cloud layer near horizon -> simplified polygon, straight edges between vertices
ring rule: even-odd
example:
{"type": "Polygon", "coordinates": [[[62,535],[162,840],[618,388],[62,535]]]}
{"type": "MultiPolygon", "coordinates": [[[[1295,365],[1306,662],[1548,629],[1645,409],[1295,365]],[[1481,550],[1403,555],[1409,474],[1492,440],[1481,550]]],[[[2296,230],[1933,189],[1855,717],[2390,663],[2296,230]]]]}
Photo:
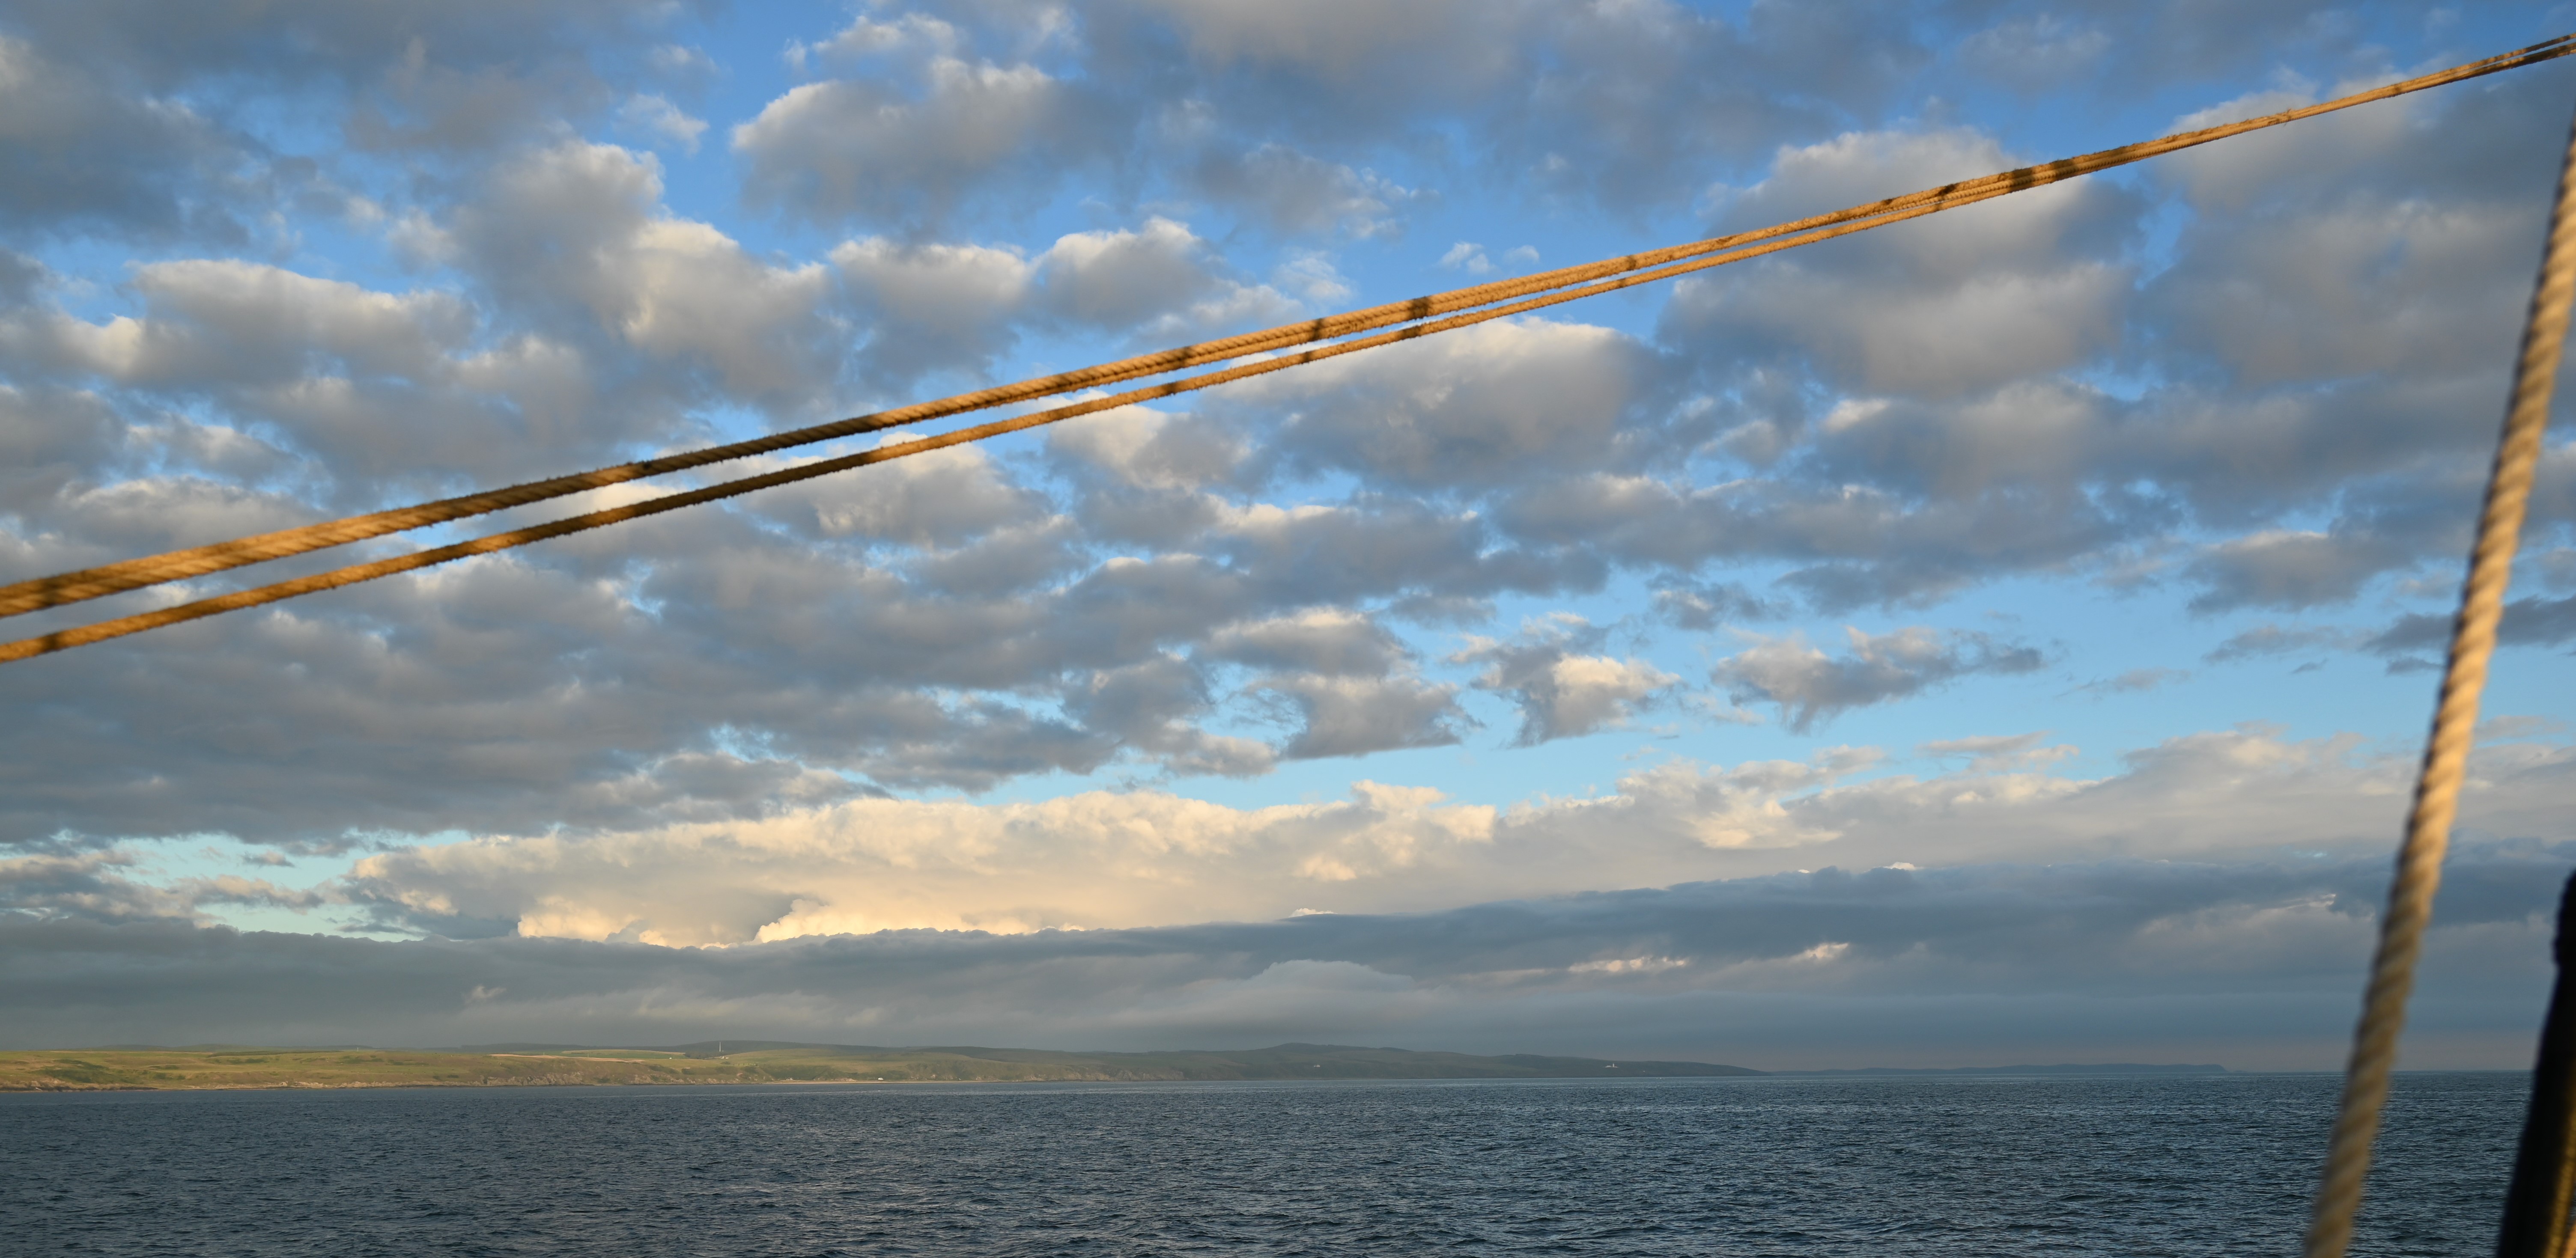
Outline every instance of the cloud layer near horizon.
{"type": "MultiPolygon", "coordinates": [[[[1437,790],[1360,781],[1347,801],[1236,808],[1158,791],[1090,792],[1023,804],[858,799],[783,811],[764,818],[409,844],[354,858],[341,876],[304,891],[237,874],[172,881],[144,874],[166,850],[134,846],[0,858],[0,907],[15,913],[112,921],[201,918],[231,905],[353,910],[375,930],[465,938],[511,935],[706,947],[887,930],[1135,929],[1326,912],[1381,913],[1807,869],[2124,859],[2212,862],[2343,859],[2383,852],[2402,825],[2413,761],[2348,738],[2290,741],[2269,730],[2247,729],[2186,736],[2126,754],[2121,772],[2087,780],[2058,769],[2077,750],[2036,735],[1959,739],[1915,749],[1932,773],[1898,772],[1879,748],[1837,747],[1808,760],[1709,766],[1674,759],[1634,770],[1605,795],[1527,799],[1503,808],[1446,800],[1437,790]]],[[[2462,821],[2468,834],[2527,843],[2554,841],[2576,749],[2491,726],[2462,821]]]]}
{"type": "MultiPolygon", "coordinates": [[[[1756,762],[1721,768],[1676,761],[1637,770],[1600,797],[1529,800],[1504,809],[1445,800],[1434,790],[1359,782],[1350,801],[1237,809],[1158,792],[1089,793],[1018,806],[863,799],[757,821],[699,824],[640,832],[485,839],[408,848],[358,860],[340,891],[387,926],[462,936],[500,933],[699,946],[892,929],[1126,928],[1274,918],[1301,911],[1382,912],[1808,868],[2130,858],[2200,861],[2381,853],[2401,826],[2413,764],[2339,740],[2290,743],[2259,730],[2182,737],[2129,755],[2123,773],[2084,781],[2045,768],[2074,749],[2000,738],[1973,747],[1969,763],[1933,775],[1889,774],[1874,748],[1837,748],[1808,762],[1756,762]]],[[[2488,749],[2464,822],[2472,831],[2523,838],[2552,835],[2576,754],[2556,743],[2517,743],[2488,749]]]]}
{"type": "MultiPolygon", "coordinates": [[[[1311,915],[1280,922],[1021,934],[903,931],[711,949],[530,939],[393,943],[152,923],[0,920],[0,1043],[17,1046],[126,1042],[368,1043],[398,1045],[539,1040],[647,1045],[723,1037],[882,1044],[948,1043],[1090,1049],[1237,1047],[1299,1039],[1480,1051],[1535,1051],[1708,1060],[1782,1068],[2105,1060],[2216,1060],[2235,1068],[2329,1069],[2339,1058],[2387,869],[2379,859],[2214,864],[2143,861],[1822,871],[1396,915],[1311,915]]],[[[2407,1060],[2413,1067],[2490,1066],[2527,1055],[2547,982],[2546,915],[2567,851],[2485,847],[2455,857],[2429,952],[2407,1060]]]]}
{"type": "MultiPolygon", "coordinates": [[[[0,1013],[12,1042],[680,1042],[713,1037],[1132,1049],[1330,1038],[1445,1048],[1673,1056],[1776,1067],[2000,1063],[2005,1058],[2220,1060],[2243,1069],[2333,1066],[2372,937],[2409,765],[2341,739],[2302,744],[2235,730],[2133,752],[2120,775],[2081,781],[2049,772],[2060,751],[2033,737],[1967,739],[1919,750],[1960,767],[1930,776],[1872,775],[1875,753],[1848,748],[1823,762],[1645,768],[1607,796],[1493,809],[1369,783],[1344,803],[1237,810],[1158,793],[1090,794],[1019,806],[862,800],[756,822],[412,846],[366,858],[318,895],[236,877],[165,886],[124,879],[115,852],[19,858],[0,865],[12,912],[0,917],[0,1013]],[[209,929],[191,915],[227,902],[310,906],[329,899],[441,936],[410,944],[209,929]]],[[[2452,859],[2409,1058],[2420,1065],[2507,1066],[2527,1052],[2546,977],[2547,914],[2570,849],[2549,836],[2573,761],[2563,744],[2506,741],[2480,755],[2466,847],[2452,859]]]]}

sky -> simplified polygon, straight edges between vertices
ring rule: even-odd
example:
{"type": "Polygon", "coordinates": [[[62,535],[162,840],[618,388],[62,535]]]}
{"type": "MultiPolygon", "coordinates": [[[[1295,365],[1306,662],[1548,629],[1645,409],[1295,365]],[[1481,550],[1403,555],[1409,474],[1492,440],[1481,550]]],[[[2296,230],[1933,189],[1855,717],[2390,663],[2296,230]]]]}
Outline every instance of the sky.
{"type": "MultiPolygon", "coordinates": [[[[1651,288],[0,669],[0,1044],[679,1042],[718,1037],[1141,1050],[1312,1042],[1696,1059],[1771,1068],[2146,1060],[2333,1069],[2349,1033],[2576,91],[2564,61],[2370,106],[1651,288]]],[[[970,0],[793,5],[547,0],[171,7],[139,0],[25,0],[0,13],[0,582],[699,446],[1365,305],[1685,241],[2354,91],[2576,30],[2576,4],[1673,0],[970,0]]],[[[2576,865],[2576,448],[2550,442],[2406,1053],[2416,1067],[2521,1067],[2535,1039],[2557,883],[2576,865]]],[[[864,447],[868,437],[17,620],[10,638],[864,447]]]]}

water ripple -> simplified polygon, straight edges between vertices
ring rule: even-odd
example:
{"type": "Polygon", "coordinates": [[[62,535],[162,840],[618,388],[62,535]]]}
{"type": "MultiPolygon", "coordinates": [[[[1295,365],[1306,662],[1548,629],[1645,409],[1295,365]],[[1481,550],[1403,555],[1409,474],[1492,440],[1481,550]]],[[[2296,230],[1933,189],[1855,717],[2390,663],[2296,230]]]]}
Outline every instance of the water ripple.
{"type": "MultiPolygon", "coordinates": [[[[2327,1076],[934,1086],[75,1094],[0,1096],[0,1249],[61,1254],[372,1255],[1334,1255],[1448,1252],[1507,1255],[2284,1255],[2293,1253],[2338,1085],[2327,1076]]],[[[2519,1074],[2402,1075],[2356,1255],[2473,1254],[2489,1250],[2527,1083],[2519,1074]]]]}

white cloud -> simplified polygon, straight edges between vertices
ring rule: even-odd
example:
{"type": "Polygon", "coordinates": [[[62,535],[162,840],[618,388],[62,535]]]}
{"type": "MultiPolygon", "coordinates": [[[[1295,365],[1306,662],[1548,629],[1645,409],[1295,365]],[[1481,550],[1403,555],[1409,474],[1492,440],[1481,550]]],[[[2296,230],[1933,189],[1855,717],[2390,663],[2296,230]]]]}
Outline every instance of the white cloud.
{"type": "MultiPolygon", "coordinates": [[[[914,456],[873,468],[867,477],[829,477],[786,487],[757,499],[752,508],[828,537],[854,537],[922,545],[952,545],[982,535],[1006,523],[1031,518],[1042,509],[1025,491],[1003,479],[986,450],[965,445],[914,456]]],[[[889,433],[878,440],[880,445],[898,444],[911,438],[889,433]]]]}
{"type": "MultiPolygon", "coordinates": [[[[1740,339],[1805,355],[1839,385],[1871,392],[1954,398],[2072,366],[2114,343],[2135,277],[2109,250],[2119,242],[2117,219],[2136,210],[2125,194],[2082,182],[2057,184],[1895,228],[1686,280],[1677,291],[1670,323],[1693,337],[1740,339]]],[[[1847,133],[1827,142],[1781,150],[1767,178],[1729,201],[1728,223],[1755,227],[2009,168],[2018,163],[1990,137],[1962,129],[1847,133]]]]}
{"type": "Polygon", "coordinates": [[[1979,673],[2008,674],[2034,672],[2045,660],[2038,649],[1971,631],[1943,631],[1917,625],[1876,636],[1848,627],[1851,654],[1838,660],[1795,636],[1773,639],[1755,638],[1752,647],[1718,663],[1712,678],[1733,690],[1736,703],[1766,702],[1778,705],[1784,723],[1801,732],[1846,710],[1906,698],[1961,677],[1979,673]]]}
{"type": "Polygon", "coordinates": [[[1457,742],[1466,719],[1455,704],[1456,687],[1409,676],[1359,677],[1316,674],[1280,674],[1262,678],[1249,689],[1277,696],[1295,711],[1301,726],[1282,749],[1284,758],[1305,759],[1356,756],[1400,748],[1442,746],[1457,742]]]}
{"type": "Polygon", "coordinates": [[[872,374],[898,383],[941,368],[987,369],[1016,339],[1015,321],[1022,317],[1037,270],[1016,251],[977,245],[901,244],[877,236],[843,242],[830,255],[862,310],[871,317],[871,333],[862,355],[872,374]]]}
{"type": "Polygon", "coordinates": [[[792,41],[785,55],[792,66],[802,69],[809,59],[855,59],[901,51],[925,50],[934,55],[952,56],[961,48],[964,38],[957,27],[930,14],[902,13],[890,21],[879,22],[863,14],[828,39],[809,43],[792,41]]]}
{"type": "Polygon", "coordinates": [[[1227,477],[1247,454],[1239,438],[1210,423],[1132,405],[1083,417],[1052,429],[1047,440],[1052,451],[1106,471],[1131,486],[1170,489],[1195,488],[1227,477]]]}
{"type": "Polygon", "coordinates": [[[1210,195],[1240,209],[1275,232],[1305,234],[1335,232],[1362,240],[1390,236],[1402,230],[1395,210],[1419,195],[1374,172],[1322,160],[1282,144],[1266,143],[1243,153],[1212,153],[1201,161],[1193,175],[1198,185],[1210,195]]]}
{"type": "Polygon", "coordinates": [[[1618,461],[1625,454],[1619,440],[1633,410],[1662,399],[1663,365],[1648,348],[1624,334],[1602,327],[1529,319],[1488,323],[1430,340],[1330,360],[1299,372],[1266,377],[1229,392],[1223,405],[1253,400],[1291,411],[1275,442],[1280,456],[1290,464],[1349,471],[1403,487],[1479,486],[1618,461]]]}
{"type": "Polygon", "coordinates": [[[2213,611],[2256,606],[2296,610],[2350,601],[2366,583],[2392,568],[2410,563],[2413,558],[2384,539],[2333,535],[2306,531],[2268,530],[2213,545],[2192,564],[2192,574],[2208,588],[2192,604],[2196,610],[2213,611]]]}
{"type": "Polygon", "coordinates": [[[1039,262],[1047,280],[1047,302],[1060,317],[1101,327],[1127,327],[1199,298],[1214,281],[1206,269],[1205,244],[1182,223],[1154,217],[1140,230],[1094,231],[1060,237],[1039,262]]]}
{"type": "Polygon", "coordinates": [[[736,241],[709,224],[660,214],[662,180],[658,160],[613,146],[575,142],[528,154],[495,174],[489,194],[460,213],[455,232],[479,270],[539,301],[577,300],[603,328],[645,353],[711,368],[734,396],[780,404],[806,403],[835,370],[830,324],[816,317],[830,282],[820,263],[780,268],[751,257],[736,241]]]}
{"type": "Polygon", "coordinates": [[[56,62],[23,38],[0,34],[0,115],[10,120],[0,139],[0,222],[21,232],[94,225],[151,236],[179,236],[197,230],[238,240],[246,233],[221,204],[252,190],[232,181],[251,160],[234,139],[182,102],[115,90],[78,66],[56,62]]]}
{"type": "Polygon", "coordinates": [[[1471,275],[1482,276],[1492,273],[1495,268],[1481,246],[1471,242],[1462,241],[1453,245],[1442,256],[1438,264],[1445,268],[1463,270],[1471,275]]]}
{"type": "MultiPolygon", "coordinates": [[[[876,236],[846,241],[831,256],[855,299],[875,324],[862,358],[876,375],[897,384],[939,368],[985,369],[1026,330],[1128,333],[1154,339],[1175,339],[1213,328],[1284,319],[1300,307],[1272,288],[1230,279],[1210,243],[1179,221],[1152,216],[1139,228],[1066,233],[1033,258],[1003,247],[900,243],[876,236]]],[[[1331,282],[1329,265],[1306,278],[1309,289],[1331,282]]]]}
{"type": "Polygon", "coordinates": [[[2005,20],[1972,35],[1958,45],[1955,56],[1978,75],[2031,93],[2061,86],[2074,77],[2086,74],[2114,44],[2111,34],[2102,28],[2049,13],[2005,20]]]}
{"type": "Polygon", "coordinates": [[[921,97],[908,100],[890,94],[873,79],[839,79],[794,87],[730,133],[732,148],[747,164],[746,194],[822,223],[851,218],[873,222],[936,221],[969,195],[993,185],[1011,171],[1049,171],[1078,160],[1107,138],[1084,121],[1091,108],[1080,92],[1031,64],[1005,66],[941,56],[927,62],[921,97]]]}
{"type": "Polygon", "coordinates": [[[1369,617],[1342,609],[1310,609],[1297,614],[1224,626],[1211,635],[1203,652],[1210,656],[1260,668],[1283,669],[1337,676],[1379,676],[1403,664],[1408,653],[1401,641],[1369,617]]]}
{"type": "Polygon", "coordinates": [[[1324,0],[1296,10],[1249,0],[1144,0],[1145,5],[1169,16],[1185,31],[1193,53],[1216,66],[1241,63],[1289,69],[1323,82],[1356,88],[1374,76],[1409,69],[1446,78],[1495,71],[1519,14],[1517,5],[1481,7],[1458,0],[1428,0],[1394,7],[1361,0],[1324,0]]]}
{"type": "Polygon", "coordinates": [[[1474,639],[1451,662],[1485,665],[1477,686],[1509,694],[1522,711],[1522,725],[1516,742],[1524,746],[1626,726],[1649,702],[1668,693],[1682,680],[1642,659],[1580,653],[1598,646],[1603,635],[1577,616],[1559,616],[1529,627],[1508,643],[1474,639]]]}
{"type": "MultiPolygon", "coordinates": [[[[633,835],[485,839],[367,857],[352,872],[356,894],[392,913],[425,921],[482,920],[514,924],[519,934],[683,944],[731,943],[814,934],[921,928],[1022,932],[1050,928],[1176,924],[1218,917],[1282,917],[1298,906],[1277,900],[1324,895],[1332,885],[1456,865],[1462,852],[1491,842],[1495,809],[1444,803],[1438,792],[1361,783],[1350,802],[1241,810],[1159,793],[1087,793],[1025,806],[869,800],[742,825],[689,826],[633,835]]],[[[1336,904],[1387,904],[1390,898],[1374,887],[1342,889],[1336,904]]]]}
{"type": "Polygon", "coordinates": [[[697,152],[700,137],[709,125],[705,121],[691,116],[660,95],[647,93],[632,96],[619,109],[619,120],[629,128],[663,142],[675,145],[692,154],[697,152]]]}

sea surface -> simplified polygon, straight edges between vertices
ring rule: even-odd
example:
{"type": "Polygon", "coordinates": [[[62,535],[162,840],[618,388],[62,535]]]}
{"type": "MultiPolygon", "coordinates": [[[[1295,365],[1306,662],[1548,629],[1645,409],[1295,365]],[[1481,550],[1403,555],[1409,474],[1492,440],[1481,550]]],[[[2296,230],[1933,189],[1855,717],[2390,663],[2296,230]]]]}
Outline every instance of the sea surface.
{"type": "MultiPolygon", "coordinates": [[[[1306,1255],[1424,1254],[1741,1255],[2293,1255],[2339,1082],[2321,1074],[2195,1077],[1785,1078],[1095,1085],[903,1085],[31,1094],[0,1095],[0,1253],[216,1255],[1306,1255]]],[[[2355,1252],[2374,1256],[2489,1253],[2528,1085],[2519,1073],[2400,1075],[2355,1252]]]]}

